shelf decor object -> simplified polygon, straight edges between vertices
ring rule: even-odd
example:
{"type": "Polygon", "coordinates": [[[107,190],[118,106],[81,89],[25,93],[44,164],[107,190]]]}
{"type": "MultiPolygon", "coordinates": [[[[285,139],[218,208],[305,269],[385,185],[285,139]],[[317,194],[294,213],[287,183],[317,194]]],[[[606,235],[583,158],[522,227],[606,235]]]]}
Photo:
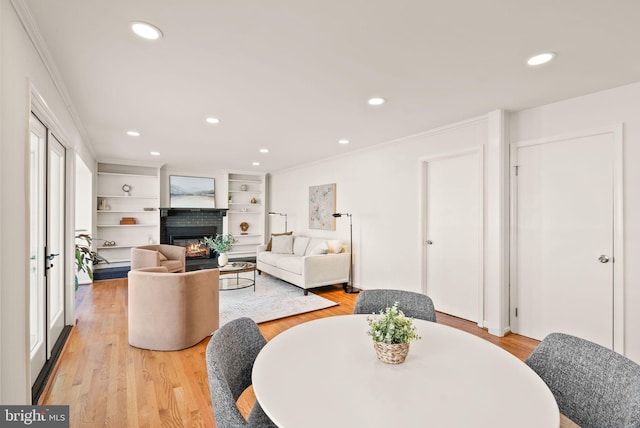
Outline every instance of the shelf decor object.
{"type": "Polygon", "coordinates": [[[331,230],[335,231],[335,221],[330,215],[336,211],[336,183],[331,184],[314,186],[309,187],[309,229],[331,230]]]}
{"type": "Polygon", "coordinates": [[[349,268],[349,281],[347,286],[346,284],[343,288],[345,292],[351,294],[355,294],[360,293],[358,289],[353,287],[353,246],[352,248],[353,237],[352,214],[348,213],[333,213],[332,216],[334,218],[340,218],[344,216],[349,218],[350,235],[349,244],[350,259],[349,268]]]}
{"type": "Polygon", "coordinates": [[[271,216],[275,215],[284,216],[285,218],[285,228],[284,232],[287,232],[287,214],[285,213],[279,213],[271,211],[271,212],[267,213],[271,216]]]}
{"type": "Polygon", "coordinates": [[[242,232],[241,233],[242,235],[246,235],[248,234],[247,230],[249,229],[249,225],[247,222],[244,222],[240,223],[240,228],[242,232]]]}
{"type": "Polygon", "coordinates": [[[137,222],[135,218],[131,217],[122,217],[120,221],[120,225],[133,225],[137,224],[137,222]]]}
{"type": "Polygon", "coordinates": [[[180,176],[170,176],[170,204],[171,208],[215,208],[215,183],[213,178],[180,176]]]}

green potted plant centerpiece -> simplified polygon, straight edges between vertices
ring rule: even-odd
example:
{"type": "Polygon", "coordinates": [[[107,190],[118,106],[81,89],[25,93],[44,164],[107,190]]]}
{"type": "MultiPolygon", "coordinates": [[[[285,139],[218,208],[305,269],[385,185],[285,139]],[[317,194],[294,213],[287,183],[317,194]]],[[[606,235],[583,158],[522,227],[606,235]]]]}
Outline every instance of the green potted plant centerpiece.
{"type": "Polygon", "coordinates": [[[389,364],[398,364],[403,363],[408,353],[410,342],[421,338],[416,332],[416,328],[413,324],[412,318],[408,318],[404,314],[398,307],[398,302],[394,302],[393,306],[380,311],[379,315],[367,317],[370,330],[366,333],[371,336],[373,340],[378,359],[389,364]]]}
{"type": "Polygon", "coordinates": [[[228,256],[227,254],[231,249],[236,240],[231,234],[224,235],[218,234],[214,237],[204,237],[204,243],[211,249],[212,249],[218,253],[218,266],[221,267],[225,266],[228,262],[228,256]]]}

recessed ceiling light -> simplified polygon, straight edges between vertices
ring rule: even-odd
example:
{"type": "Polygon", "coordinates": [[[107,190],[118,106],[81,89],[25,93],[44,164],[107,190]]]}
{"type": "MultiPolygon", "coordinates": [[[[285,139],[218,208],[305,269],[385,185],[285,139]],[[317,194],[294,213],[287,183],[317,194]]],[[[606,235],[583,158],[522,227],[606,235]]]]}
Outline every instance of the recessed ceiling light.
{"type": "Polygon", "coordinates": [[[160,153],[156,151],[153,151],[149,153],[154,156],[159,156],[160,154],[160,153]]]}
{"type": "Polygon", "coordinates": [[[208,117],[205,119],[207,123],[212,124],[216,124],[220,123],[220,120],[218,118],[212,117],[208,117]]]}
{"type": "Polygon", "coordinates": [[[156,27],[150,24],[143,22],[131,22],[131,28],[134,33],[140,37],[150,40],[156,40],[162,37],[162,32],[156,27]]]}
{"type": "Polygon", "coordinates": [[[542,53],[531,57],[527,60],[527,64],[531,66],[541,65],[546,63],[550,61],[555,57],[554,53],[549,52],[547,53],[542,53]]]}
{"type": "Polygon", "coordinates": [[[262,153],[269,153],[269,149],[263,148],[259,150],[261,154],[262,153]]]}
{"type": "Polygon", "coordinates": [[[386,100],[384,98],[378,97],[373,97],[368,100],[368,104],[374,106],[378,106],[384,104],[386,100]]]}
{"type": "Polygon", "coordinates": [[[127,135],[131,136],[136,137],[140,136],[140,133],[136,131],[127,131],[127,135]]]}
{"type": "Polygon", "coordinates": [[[254,166],[258,166],[261,164],[258,162],[253,162],[252,165],[254,166]]]}
{"type": "Polygon", "coordinates": [[[349,140],[345,139],[341,139],[337,142],[340,144],[344,144],[343,145],[349,144],[349,140]]]}

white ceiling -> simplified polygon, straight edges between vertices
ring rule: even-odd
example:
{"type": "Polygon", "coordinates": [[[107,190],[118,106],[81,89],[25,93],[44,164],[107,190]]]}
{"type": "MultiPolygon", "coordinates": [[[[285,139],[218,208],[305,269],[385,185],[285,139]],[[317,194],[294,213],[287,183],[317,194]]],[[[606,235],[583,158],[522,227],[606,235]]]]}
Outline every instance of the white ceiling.
{"type": "Polygon", "coordinates": [[[374,145],[500,109],[517,110],[640,81],[640,0],[321,0],[188,0],[18,0],[29,8],[70,97],[70,102],[98,159],[116,158],[164,164],[172,169],[201,170],[233,169],[272,172],[374,145]],[[161,29],[165,37],[155,42],[138,39],[128,27],[135,20],[150,22],[161,29]],[[554,62],[535,68],[525,65],[527,56],[550,50],[558,54],[554,62]],[[381,107],[370,107],[365,101],[376,94],[389,100],[381,107]],[[222,119],[219,125],[209,125],[203,121],[209,115],[222,119]],[[126,130],[139,130],[141,137],[127,137],[126,130]],[[347,146],[336,143],[343,137],[352,141],[347,146]],[[162,153],[158,158],[149,154],[152,149],[162,153]],[[259,154],[259,148],[269,148],[269,154],[259,154]]]}

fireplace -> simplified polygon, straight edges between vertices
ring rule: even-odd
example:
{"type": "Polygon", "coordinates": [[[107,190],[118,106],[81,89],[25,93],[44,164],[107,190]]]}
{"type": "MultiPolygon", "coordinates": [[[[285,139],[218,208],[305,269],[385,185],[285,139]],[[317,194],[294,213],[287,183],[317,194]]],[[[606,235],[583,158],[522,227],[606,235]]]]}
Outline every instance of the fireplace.
{"type": "Polygon", "coordinates": [[[210,251],[204,241],[204,237],[215,237],[217,230],[215,226],[175,226],[166,228],[167,243],[173,245],[186,247],[186,259],[193,259],[212,258],[214,251],[210,251]]]}
{"type": "Polygon", "coordinates": [[[171,241],[171,245],[182,246],[186,248],[186,258],[188,259],[211,258],[210,250],[201,237],[197,238],[192,236],[172,236],[171,241]]]}
{"type": "Polygon", "coordinates": [[[187,270],[194,270],[204,265],[208,266],[214,262],[217,253],[207,247],[204,243],[204,237],[214,237],[218,234],[224,234],[223,218],[226,214],[226,210],[222,209],[188,208],[160,208],[160,216],[160,242],[165,244],[178,245],[186,248],[187,270]]]}

